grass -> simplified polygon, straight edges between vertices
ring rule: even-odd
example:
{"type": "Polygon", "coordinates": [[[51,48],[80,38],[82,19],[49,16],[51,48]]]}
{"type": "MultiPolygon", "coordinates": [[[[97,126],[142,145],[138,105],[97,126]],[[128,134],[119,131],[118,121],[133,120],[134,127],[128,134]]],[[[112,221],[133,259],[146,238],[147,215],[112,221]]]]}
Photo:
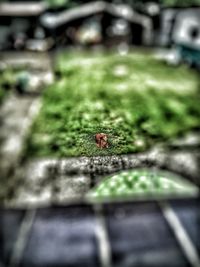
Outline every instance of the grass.
{"type": "Polygon", "coordinates": [[[95,188],[88,192],[87,197],[92,200],[103,200],[106,198],[113,199],[121,197],[139,197],[150,196],[154,197],[165,196],[198,196],[198,188],[196,187],[188,181],[165,172],[157,171],[144,170],[138,169],[139,170],[128,171],[124,171],[120,173],[107,177],[98,185],[95,188]]]}
{"type": "Polygon", "coordinates": [[[78,53],[63,54],[58,58],[56,68],[60,76],[45,92],[43,96],[43,105],[41,111],[34,124],[27,142],[26,152],[27,156],[49,156],[56,157],[104,155],[141,152],[158,142],[167,142],[192,130],[199,130],[200,109],[199,104],[200,96],[199,79],[196,73],[192,72],[185,66],[173,67],[157,60],[147,53],[130,53],[124,57],[114,53],[102,54],[78,53]],[[96,146],[94,138],[95,134],[100,132],[108,134],[109,145],[108,149],[100,149],[96,146]]]}

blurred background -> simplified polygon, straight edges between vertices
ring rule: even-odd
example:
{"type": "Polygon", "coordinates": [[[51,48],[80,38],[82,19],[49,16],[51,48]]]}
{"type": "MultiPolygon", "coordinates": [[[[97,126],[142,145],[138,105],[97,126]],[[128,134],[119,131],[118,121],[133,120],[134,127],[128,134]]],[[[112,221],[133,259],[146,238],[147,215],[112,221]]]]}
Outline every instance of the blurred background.
{"type": "Polygon", "coordinates": [[[199,209],[200,137],[200,0],[128,0],[100,1],[64,0],[22,1],[14,0],[6,1],[0,0],[0,210],[0,267],[37,267],[60,267],[64,266],[75,267],[132,267],[136,266],[155,267],[163,266],[182,267],[200,267],[199,249],[200,219],[199,209]]]}

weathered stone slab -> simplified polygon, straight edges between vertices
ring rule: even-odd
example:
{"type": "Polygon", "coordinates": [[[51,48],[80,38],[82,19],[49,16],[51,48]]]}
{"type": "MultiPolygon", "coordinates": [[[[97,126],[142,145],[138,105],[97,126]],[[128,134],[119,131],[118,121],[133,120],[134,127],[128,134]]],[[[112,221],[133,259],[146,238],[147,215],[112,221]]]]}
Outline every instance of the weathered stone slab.
{"type": "Polygon", "coordinates": [[[56,203],[63,203],[70,202],[70,200],[73,200],[82,199],[89,190],[90,188],[90,177],[85,175],[77,175],[73,176],[59,176],[56,182],[56,189],[54,193],[53,198],[56,203]]]}
{"type": "Polygon", "coordinates": [[[200,185],[199,172],[200,174],[200,154],[198,151],[178,150],[166,151],[156,148],[145,153],[126,155],[120,155],[100,157],[88,157],[57,159],[40,159],[30,160],[17,171],[16,175],[12,181],[12,185],[8,191],[3,193],[6,206],[35,205],[40,205],[52,203],[64,203],[73,200],[82,199],[89,190],[91,188],[102,181],[105,176],[124,170],[140,168],[149,168],[162,169],[170,171],[180,175],[190,180],[198,186],[200,185]]]}
{"type": "Polygon", "coordinates": [[[15,179],[13,179],[13,184],[16,183],[15,185],[14,192],[12,196],[4,196],[4,202],[6,206],[26,206],[49,205],[53,200],[52,195],[53,189],[52,170],[54,166],[56,166],[57,160],[46,160],[44,161],[40,160],[36,160],[30,162],[26,167],[26,168],[22,170],[20,169],[17,171],[15,179]]]}

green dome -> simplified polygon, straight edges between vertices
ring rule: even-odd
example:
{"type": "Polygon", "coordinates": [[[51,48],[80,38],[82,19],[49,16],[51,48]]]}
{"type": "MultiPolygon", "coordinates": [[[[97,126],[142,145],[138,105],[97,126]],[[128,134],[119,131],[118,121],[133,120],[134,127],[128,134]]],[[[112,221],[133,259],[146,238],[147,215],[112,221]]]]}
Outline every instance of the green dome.
{"type": "Polygon", "coordinates": [[[123,171],[114,175],[106,177],[102,182],[88,193],[88,197],[92,199],[96,198],[100,199],[117,197],[146,197],[150,196],[154,197],[163,196],[196,196],[198,193],[198,188],[194,185],[188,181],[182,178],[167,172],[148,170],[132,170],[130,171],[123,171]]]}

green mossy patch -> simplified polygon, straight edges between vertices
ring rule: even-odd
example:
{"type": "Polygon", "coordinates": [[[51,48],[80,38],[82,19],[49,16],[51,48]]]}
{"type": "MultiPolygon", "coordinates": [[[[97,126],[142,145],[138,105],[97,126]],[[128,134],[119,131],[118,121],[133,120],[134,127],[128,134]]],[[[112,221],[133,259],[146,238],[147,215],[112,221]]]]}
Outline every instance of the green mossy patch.
{"type": "Polygon", "coordinates": [[[183,179],[168,173],[159,171],[155,172],[147,170],[133,170],[131,171],[124,171],[120,173],[105,178],[97,187],[93,189],[87,194],[87,198],[91,200],[99,199],[99,200],[107,198],[132,197],[147,197],[172,196],[170,197],[179,196],[183,196],[181,197],[190,196],[197,196],[198,192],[198,188],[189,182],[183,179]]]}
{"type": "Polygon", "coordinates": [[[28,139],[26,151],[27,155],[36,157],[41,156],[63,157],[74,156],[86,156],[120,154],[134,153],[144,151],[158,142],[167,142],[192,130],[199,129],[200,108],[199,103],[200,98],[199,81],[198,75],[185,66],[173,67],[155,59],[148,53],[135,52],[122,56],[116,53],[103,54],[99,53],[79,53],[63,54],[57,59],[56,72],[59,77],[44,93],[42,109],[33,126],[32,131],[28,139]],[[95,133],[107,133],[109,147],[104,149],[97,148],[95,141],[95,133]]]}

